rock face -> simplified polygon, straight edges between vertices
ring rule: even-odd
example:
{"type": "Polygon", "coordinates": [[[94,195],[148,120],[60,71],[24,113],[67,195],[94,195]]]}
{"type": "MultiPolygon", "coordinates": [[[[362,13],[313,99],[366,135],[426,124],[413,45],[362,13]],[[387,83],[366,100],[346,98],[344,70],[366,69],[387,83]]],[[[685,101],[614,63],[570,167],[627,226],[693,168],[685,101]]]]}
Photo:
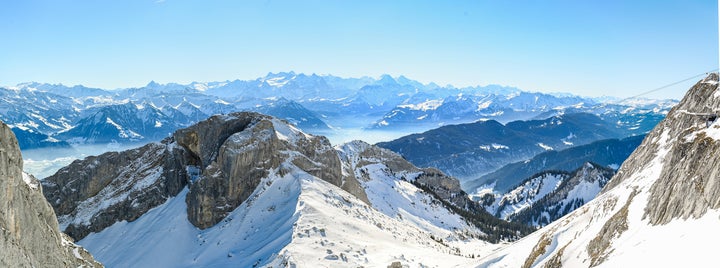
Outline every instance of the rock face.
{"type": "Polygon", "coordinates": [[[133,221],[150,209],[164,202],[170,197],[177,195],[188,182],[188,168],[198,164],[197,159],[191,157],[190,153],[182,148],[174,145],[171,138],[158,143],[152,143],[139,148],[120,153],[112,152],[75,161],[68,166],[61,169],[55,174],[42,181],[42,185],[45,196],[59,216],[60,226],[68,235],[78,240],[92,232],[96,232],[118,221],[133,221]]]}
{"type": "Polygon", "coordinates": [[[685,266],[710,267],[717,263],[716,250],[705,245],[706,241],[720,241],[720,231],[717,227],[720,214],[720,162],[716,160],[720,152],[720,123],[716,120],[720,105],[720,91],[718,87],[718,73],[712,73],[692,87],[683,99],[653,131],[647,135],[643,142],[621,167],[618,172],[595,199],[571,213],[513,245],[483,258],[477,265],[481,267],[620,267],[628,266],[671,267],[685,266]]]}
{"type": "Polygon", "coordinates": [[[289,160],[300,169],[355,194],[362,200],[367,200],[354,178],[342,176],[340,159],[326,138],[306,135],[287,123],[271,117],[258,114],[241,114],[229,117],[217,116],[175,133],[178,144],[200,157],[203,170],[200,181],[191,185],[187,198],[189,221],[201,229],[215,225],[248,198],[259,184],[262,178],[266,178],[270,172],[288,173],[291,167],[280,166],[284,161],[289,160]]]}
{"type": "Polygon", "coordinates": [[[173,136],[158,143],[152,143],[139,148],[118,153],[112,152],[76,161],[44,180],[42,184],[46,196],[59,216],[60,225],[71,237],[80,240],[92,232],[98,232],[119,221],[133,221],[148,211],[175,196],[187,185],[190,190],[186,198],[189,222],[202,229],[215,225],[247,199],[269,172],[286,173],[293,168],[298,168],[342,188],[363,200],[368,200],[355,178],[343,176],[339,157],[326,138],[304,134],[286,122],[262,114],[244,112],[215,116],[190,127],[176,131],[173,136]],[[287,159],[293,163],[293,167],[281,166],[287,159]]]}
{"type": "Polygon", "coordinates": [[[37,179],[22,172],[22,159],[17,139],[8,126],[0,121],[0,266],[5,267],[77,267],[81,266],[102,267],[99,263],[95,262],[91,255],[82,248],[76,245],[64,234],[57,229],[58,224],[52,209],[43,196],[37,179]]]}

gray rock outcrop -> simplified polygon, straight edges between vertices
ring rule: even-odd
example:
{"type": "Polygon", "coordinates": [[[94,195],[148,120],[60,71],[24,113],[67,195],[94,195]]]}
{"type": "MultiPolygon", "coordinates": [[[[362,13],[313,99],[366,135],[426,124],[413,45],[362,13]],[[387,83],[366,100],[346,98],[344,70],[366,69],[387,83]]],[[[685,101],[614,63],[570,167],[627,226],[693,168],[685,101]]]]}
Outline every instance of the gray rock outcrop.
{"type": "Polygon", "coordinates": [[[78,241],[92,232],[98,232],[119,221],[133,221],[148,211],[176,195],[185,187],[190,187],[186,199],[189,221],[198,228],[205,229],[218,223],[247,199],[260,184],[263,178],[270,176],[282,176],[297,168],[344,189],[363,200],[367,201],[364,191],[354,177],[343,175],[341,160],[326,138],[304,134],[285,121],[261,114],[243,112],[226,115],[217,115],[190,127],[176,131],[173,136],[158,143],[152,143],[139,148],[122,152],[112,152],[76,161],[44,180],[42,185],[46,196],[59,216],[61,228],[78,241]]]}
{"type": "Polygon", "coordinates": [[[163,203],[169,198],[178,194],[188,183],[187,167],[197,165],[197,160],[181,147],[175,146],[172,139],[167,139],[159,143],[151,143],[136,149],[120,152],[110,152],[97,156],[92,156],[82,160],[77,160],[41,182],[45,196],[52,205],[59,217],[61,229],[76,240],[80,240],[90,233],[99,231],[119,221],[133,221],[152,208],[163,203]]]}
{"type": "Polygon", "coordinates": [[[52,208],[44,198],[38,180],[31,176],[22,172],[23,162],[17,139],[8,126],[0,121],[0,267],[102,267],[100,263],[95,262],[91,255],[81,247],[74,244],[71,239],[58,230],[58,222],[52,208]]]}

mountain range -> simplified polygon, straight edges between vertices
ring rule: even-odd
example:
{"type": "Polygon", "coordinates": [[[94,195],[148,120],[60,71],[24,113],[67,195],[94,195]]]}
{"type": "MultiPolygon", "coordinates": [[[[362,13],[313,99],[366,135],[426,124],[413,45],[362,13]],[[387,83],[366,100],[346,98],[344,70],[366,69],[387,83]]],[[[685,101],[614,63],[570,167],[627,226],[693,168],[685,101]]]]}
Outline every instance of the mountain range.
{"type": "Polygon", "coordinates": [[[639,135],[644,133],[671,108],[675,101],[611,101],[567,95],[556,95],[528,92],[516,88],[493,85],[459,88],[420,83],[402,76],[396,78],[386,75],[376,78],[344,78],[328,75],[309,75],[284,72],[270,74],[254,80],[238,80],[215,82],[194,82],[186,84],[150,82],[144,87],[111,90],[56,84],[26,83],[11,87],[0,87],[0,119],[15,129],[17,135],[22,131],[44,135],[49,138],[33,135],[31,141],[21,143],[22,148],[53,146],[64,146],[63,142],[76,143],[93,143],[147,141],[159,141],[177,129],[191,125],[212,115],[241,111],[256,111],[280,117],[311,133],[350,135],[346,130],[353,129],[411,132],[428,130],[443,125],[474,122],[478,120],[494,120],[504,123],[514,120],[544,119],[567,113],[587,112],[626,126],[625,129],[636,128],[639,135]],[[47,141],[57,141],[62,143],[56,144],[47,141]]]}
{"type": "Polygon", "coordinates": [[[616,169],[623,163],[642,141],[645,136],[642,135],[619,139],[610,139],[597,141],[584,145],[575,146],[562,150],[551,150],[540,153],[529,159],[508,164],[490,173],[481,176],[477,179],[465,182],[463,186],[473,192],[477,189],[491,188],[500,192],[506,192],[527,178],[535,174],[545,171],[561,171],[570,172],[580,167],[587,162],[592,162],[599,165],[616,169]]]}
{"type": "MultiPolygon", "coordinates": [[[[417,134],[408,135],[389,142],[381,142],[376,145],[397,152],[417,166],[437,168],[460,179],[464,184],[516,161],[524,161],[546,151],[557,151],[605,139],[626,137],[633,131],[615,122],[608,122],[593,114],[585,113],[562,114],[541,120],[514,121],[504,124],[494,120],[480,121],[471,123],[445,126],[417,134]]],[[[508,187],[525,178],[525,175],[515,180],[510,180],[506,183],[500,182],[501,186],[508,187]]],[[[488,179],[469,184],[476,188],[483,184],[494,182],[497,178],[492,181],[488,179]]],[[[580,163],[570,169],[578,168],[580,163]]]]}

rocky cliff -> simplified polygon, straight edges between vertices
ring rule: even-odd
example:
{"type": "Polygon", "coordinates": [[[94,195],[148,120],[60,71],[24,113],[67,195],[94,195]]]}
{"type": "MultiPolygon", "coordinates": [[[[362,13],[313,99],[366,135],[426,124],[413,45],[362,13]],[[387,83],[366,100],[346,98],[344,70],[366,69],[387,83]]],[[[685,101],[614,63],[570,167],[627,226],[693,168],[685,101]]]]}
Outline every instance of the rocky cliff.
{"type": "Polygon", "coordinates": [[[597,198],[573,212],[534,233],[521,241],[486,257],[478,263],[479,267],[621,267],[629,266],[664,267],[690,266],[697,267],[713,267],[717,262],[715,249],[706,243],[720,240],[719,220],[720,216],[720,161],[716,160],[720,152],[720,123],[716,120],[720,105],[720,91],[718,87],[718,73],[711,73],[691,88],[680,103],[669,112],[668,116],[649,133],[642,143],[623,165],[597,198]]]}
{"type": "Polygon", "coordinates": [[[102,265],[94,261],[93,257],[81,247],[74,244],[71,239],[57,229],[58,223],[52,209],[43,196],[39,181],[32,176],[22,172],[22,158],[17,139],[8,126],[0,121],[0,267],[102,267],[102,265]]]}
{"type": "Polygon", "coordinates": [[[186,198],[189,221],[197,227],[203,229],[216,224],[241,204],[270,172],[284,174],[297,167],[352,193],[362,200],[368,200],[354,177],[344,177],[341,172],[340,159],[326,138],[304,134],[286,122],[259,113],[242,113],[214,116],[193,126],[179,130],[170,137],[158,143],[152,143],[139,148],[122,152],[111,152],[76,161],[42,181],[45,195],[59,216],[60,225],[69,235],[78,240],[93,232],[97,232],[117,222],[135,220],[146,212],[178,194],[187,185],[190,190],[186,198]],[[282,166],[286,161],[290,161],[295,167],[282,166]]]}

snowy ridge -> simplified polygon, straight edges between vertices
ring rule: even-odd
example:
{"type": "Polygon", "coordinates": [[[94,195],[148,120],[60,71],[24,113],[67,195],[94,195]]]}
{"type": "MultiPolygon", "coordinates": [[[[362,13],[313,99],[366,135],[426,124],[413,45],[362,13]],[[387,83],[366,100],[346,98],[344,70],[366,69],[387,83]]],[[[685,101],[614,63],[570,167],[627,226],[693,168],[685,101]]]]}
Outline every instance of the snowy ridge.
{"type": "Polygon", "coordinates": [[[720,239],[720,230],[716,228],[720,214],[718,204],[720,200],[718,176],[720,165],[715,161],[720,148],[720,142],[700,133],[714,132],[719,123],[714,121],[708,123],[706,119],[684,114],[680,110],[700,111],[720,108],[720,101],[711,97],[718,91],[717,84],[705,82],[718,80],[718,74],[713,73],[692,88],[674,110],[648,135],[640,146],[621,167],[617,174],[594,200],[546,227],[474,264],[478,267],[533,267],[554,266],[577,267],[623,267],[627,266],[672,267],[684,266],[709,267],[716,263],[715,253],[701,241],[715,241],[720,239]]]}
{"type": "Polygon", "coordinates": [[[527,209],[539,200],[558,188],[561,182],[565,180],[569,177],[568,174],[562,173],[545,173],[535,177],[531,178],[527,180],[521,185],[503,195],[495,202],[490,206],[485,208],[491,213],[498,216],[503,219],[507,220],[511,214],[515,214],[524,209],[527,209]]]}
{"type": "Polygon", "coordinates": [[[504,194],[486,193],[479,193],[474,197],[482,201],[486,210],[492,214],[509,221],[518,222],[532,226],[540,227],[550,223],[593,199],[607,183],[614,174],[613,170],[588,162],[573,172],[557,171],[545,171],[530,177],[504,194]]]}
{"type": "MultiPolygon", "coordinates": [[[[157,144],[153,150],[141,156],[144,161],[135,161],[118,172],[119,177],[127,178],[126,180],[118,181],[113,181],[111,187],[105,187],[99,192],[91,198],[84,200],[78,204],[74,214],[59,216],[58,220],[60,225],[60,229],[64,230],[70,225],[90,225],[93,218],[97,216],[100,212],[125,201],[131,200],[130,196],[148,189],[160,179],[164,170],[162,166],[155,166],[152,160],[160,158],[165,148],[157,144]]],[[[96,165],[101,163],[95,161],[96,165]]],[[[65,172],[62,169],[58,172],[65,172]]]]}

